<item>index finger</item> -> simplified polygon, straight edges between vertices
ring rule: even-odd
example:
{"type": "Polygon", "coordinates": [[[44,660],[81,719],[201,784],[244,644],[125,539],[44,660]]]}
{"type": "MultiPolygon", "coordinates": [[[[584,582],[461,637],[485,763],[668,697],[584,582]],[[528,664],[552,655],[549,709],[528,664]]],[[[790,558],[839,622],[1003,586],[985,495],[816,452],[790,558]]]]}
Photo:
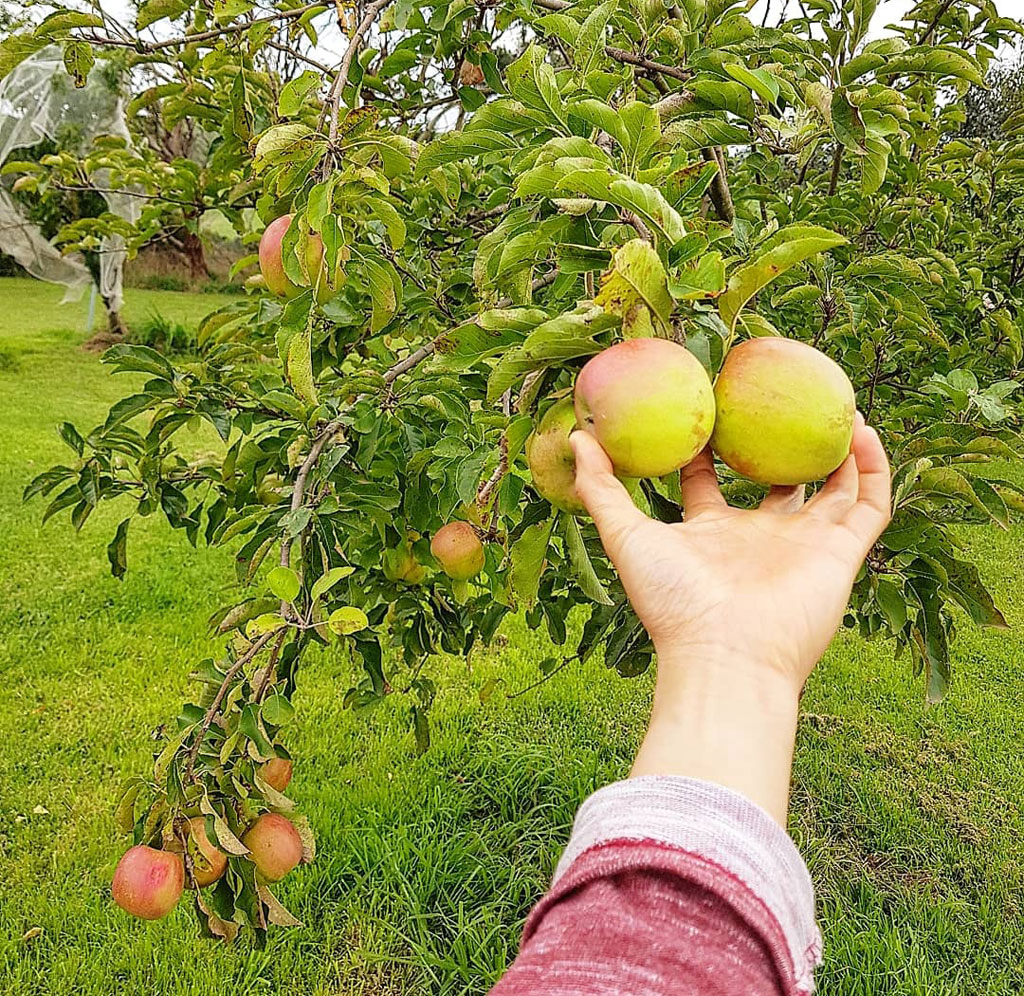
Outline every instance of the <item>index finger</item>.
{"type": "Polygon", "coordinates": [[[681,496],[684,513],[684,520],[709,511],[716,511],[726,508],[727,504],[720,490],[710,446],[706,446],[691,462],[683,467],[680,472],[680,482],[681,496]]]}
{"type": "Polygon", "coordinates": [[[866,552],[880,536],[891,518],[891,472],[887,456],[877,432],[871,427],[864,425],[857,425],[850,450],[855,458],[858,474],[857,500],[843,518],[844,523],[862,543],[866,552]]]}

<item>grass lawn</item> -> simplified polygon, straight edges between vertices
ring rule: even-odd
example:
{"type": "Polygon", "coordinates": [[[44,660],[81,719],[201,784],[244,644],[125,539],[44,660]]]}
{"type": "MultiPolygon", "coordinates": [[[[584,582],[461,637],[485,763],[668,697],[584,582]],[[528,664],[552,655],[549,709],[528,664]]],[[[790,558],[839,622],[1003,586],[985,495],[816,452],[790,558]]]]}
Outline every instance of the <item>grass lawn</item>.
{"type": "MultiPolygon", "coordinates": [[[[77,537],[63,515],[40,527],[41,503],[22,507],[19,492],[35,472],[69,456],[54,427],[67,417],[90,429],[125,386],[83,351],[85,304],[58,307],[59,289],[29,281],[0,279],[0,561],[4,585],[0,619],[0,994],[160,994],[164,996],[338,996],[485,992],[513,955],[522,919],[545,887],[578,804],[590,790],[625,773],[646,717],[651,679],[623,681],[593,662],[514,699],[505,694],[530,684],[548,647],[519,623],[505,627],[506,644],[466,661],[438,660],[430,671],[440,684],[431,751],[415,759],[404,715],[386,705],[363,717],[341,708],[353,665],[343,656],[322,654],[303,671],[292,746],[297,762],[293,793],[318,830],[319,857],[289,878],[279,894],[306,926],[274,933],[263,951],[245,941],[228,949],[197,940],[188,902],[156,925],[134,921],[113,906],[106,887],[124,844],[114,832],[111,810],[121,776],[146,768],[152,753],[147,733],[173,717],[185,695],[190,664],[211,652],[204,625],[232,576],[229,551],[190,548],[184,537],[156,519],[133,523],[126,579],[111,579],[105,553],[119,510],[103,507],[77,537]],[[477,691],[491,678],[503,679],[498,692],[481,704],[477,691]]],[[[1022,651],[1024,536],[979,529],[965,533],[1014,628],[1008,633],[977,631],[965,623],[956,650],[954,690],[946,704],[926,712],[921,688],[887,646],[841,636],[813,677],[803,701],[791,828],[816,881],[827,958],[818,983],[825,996],[1010,994],[1024,990],[1024,662],[1022,651]]],[[[210,296],[129,290],[125,312],[129,322],[153,311],[191,323],[218,303],[210,296]]]]}

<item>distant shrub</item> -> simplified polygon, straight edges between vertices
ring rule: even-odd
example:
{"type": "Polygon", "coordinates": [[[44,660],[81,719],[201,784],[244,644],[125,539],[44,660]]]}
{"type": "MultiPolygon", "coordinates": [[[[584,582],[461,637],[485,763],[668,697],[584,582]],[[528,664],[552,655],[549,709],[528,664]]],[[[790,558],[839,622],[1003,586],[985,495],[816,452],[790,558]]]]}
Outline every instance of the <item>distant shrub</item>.
{"type": "Polygon", "coordinates": [[[148,346],[161,352],[170,354],[193,353],[197,351],[198,345],[196,332],[182,324],[171,320],[157,311],[153,311],[145,320],[133,324],[128,340],[137,344],[148,346]]]}
{"type": "Polygon", "coordinates": [[[17,373],[20,369],[20,362],[16,354],[8,348],[0,347],[0,373],[17,373]]]}

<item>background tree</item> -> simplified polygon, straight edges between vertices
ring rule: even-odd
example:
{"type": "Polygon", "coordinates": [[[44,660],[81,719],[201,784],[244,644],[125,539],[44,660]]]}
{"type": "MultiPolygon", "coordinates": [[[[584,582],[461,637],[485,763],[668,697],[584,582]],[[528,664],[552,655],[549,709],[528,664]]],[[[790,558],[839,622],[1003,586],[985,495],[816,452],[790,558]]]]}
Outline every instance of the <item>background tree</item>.
{"type": "MultiPolygon", "coordinates": [[[[114,574],[123,574],[132,518],[160,513],[190,537],[235,548],[239,594],[210,617],[224,651],[192,667],[199,689],[162,745],[151,776],[129,781],[117,813],[137,845],[176,846],[190,856],[189,821],[204,817],[207,837],[229,855],[226,875],[195,898],[205,930],[222,937],[290,920],[259,875],[244,838],[268,811],[296,820],[309,861],[313,837],[262,765],[289,757],[284,742],[303,654],[312,643],[337,644],[363,668],[345,698],[357,710],[390,695],[405,696],[417,747],[427,749],[438,653],[461,654],[493,637],[505,614],[521,611],[565,650],[542,667],[547,675],[595,653],[626,677],[645,670],[653,653],[586,519],[556,509],[535,490],[523,448],[539,417],[569,392],[579,365],[620,337],[660,336],[684,343],[713,376],[735,340],[780,333],[815,344],[843,364],[894,459],[895,517],[856,582],[848,623],[867,637],[891,637],[923,676],[930,700],[943,696],[949,679],[948,643],[960,618],[1001,627],[1005,621],[955,540],[956,522],[1007,524],[1024,495],[987,463],[1018,454],[1016,380],[1022,352],[1016,211],[992,208],[1016,196],[1021,136],[1012,128],[998,145],[959,136],[968,87],[982,84],[995,50],[1021,30],[990,3],[922,2],[887,36],[868,40],[874,4],[821,1],[769,28],[728,0],[668,7],[654,0],[482,4],[372,0],[341,16],[342,52],[323,62],[317,40],[339,17],[322,5],[233,3],[214,9],[184,0],[147,0],[130,30],[92,9],[62,10],[0,46],[0,62],[44,40],[61,40],[71,72],[86,73],[96,56],[120,59],[128,72],[158,64],[165,77],[135,99],[169,129],[191,119],[213,136],[205,178],[143,150],[105,149],[51,166],[39,188],[103,161],[115,184],[141,187],[148,205],[127,237],[135,247],[178,220],[182,202],[216,205],[244,232],[249,204],[265,222],[292,215],[280,245],[266,249],[287,296],[256,292],[204,320],[200,361],[178,366],[145,347],[115,346],[104,360],[144,379],[91,433],[61,427],[75,457],[28,486],[81,528],[100,500],[117,499],[127,512],[108,549],[114,574]],[[483,569],[466,581],[445,574],[430,541],[450,521],[466,522],[483,546],[483,569]],[[221,435],[222,449],[197,458],[181,441],[183,428],[205,420],[221,435]],[[265,52],[303,43],[305,69],[285,82],[265,52]]],[[[679,519],[678,480],[643,480],[636,500],[656,517],[679,519]]],[[[65,230],[69,247],[94,238],[114,222],[100,217],[65,230]]],[[[756,500],[761,489],[730,475],[732,500],[756,500]]]]}

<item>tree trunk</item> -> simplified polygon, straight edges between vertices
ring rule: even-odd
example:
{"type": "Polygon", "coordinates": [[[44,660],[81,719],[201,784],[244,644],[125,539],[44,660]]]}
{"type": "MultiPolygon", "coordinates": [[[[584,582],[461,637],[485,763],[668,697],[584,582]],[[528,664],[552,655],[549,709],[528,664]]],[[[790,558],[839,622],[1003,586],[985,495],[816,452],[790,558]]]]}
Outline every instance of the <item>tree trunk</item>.
{"type": "Polygon", "coordinates": [[[205,258],[205,252],[202,240],[193,232],[186,230],[182,234],[180,242],[181,252],[189,266],[190,276],[193,281],[198,282],[209,280],[212,276],[205,258]]]}

